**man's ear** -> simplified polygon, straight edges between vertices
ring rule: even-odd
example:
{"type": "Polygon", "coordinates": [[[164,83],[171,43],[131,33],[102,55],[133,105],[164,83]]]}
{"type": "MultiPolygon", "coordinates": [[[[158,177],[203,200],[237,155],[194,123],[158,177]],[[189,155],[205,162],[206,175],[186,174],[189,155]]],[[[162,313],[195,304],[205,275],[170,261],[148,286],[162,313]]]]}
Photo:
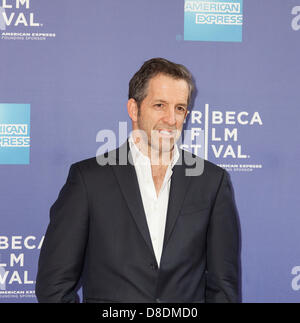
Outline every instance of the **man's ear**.
{"type": "Polygon", "coordinates": [[[138,109],[139,109],[136,101],[132,98],[130,98],[127,103],[127,109],[129,116],[132,120],[133,122],[137,122],[138,116],[138,109]]]}

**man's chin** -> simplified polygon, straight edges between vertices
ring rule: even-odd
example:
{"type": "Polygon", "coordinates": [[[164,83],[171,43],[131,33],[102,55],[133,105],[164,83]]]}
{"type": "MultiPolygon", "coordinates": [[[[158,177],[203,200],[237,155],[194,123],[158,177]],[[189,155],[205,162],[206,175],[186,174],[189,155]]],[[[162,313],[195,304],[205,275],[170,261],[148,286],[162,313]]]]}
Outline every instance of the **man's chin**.
{"type": "Polygon", "coordinates": [[[153,151],[153,153],[165,153],[172,152],[174,148],[174,142],[170,143],[171,142],[163,143],[165,142],[161,142],[160,145],[155,145],[151,144],[150,147],[151,151],[153,151]]]}

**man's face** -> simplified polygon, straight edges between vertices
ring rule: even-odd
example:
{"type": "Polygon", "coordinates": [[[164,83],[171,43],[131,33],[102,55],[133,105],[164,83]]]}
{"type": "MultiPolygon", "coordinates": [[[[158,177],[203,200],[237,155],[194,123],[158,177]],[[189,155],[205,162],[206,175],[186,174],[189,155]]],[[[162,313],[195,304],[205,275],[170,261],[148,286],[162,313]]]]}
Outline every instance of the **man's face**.
{"type": "Polygon", "coordinates": [[[146,98],[141,103],[139,112],[136,116],[136,118],[132,118],[133,122],[133,130],[143,130],[147,136],[147,142],[148,148],[161,152],[171,151],[180,136],[185,118],[187,114],[187,106],[189,89],[186,81],[181,79],[175,79],[169,76],[163,74],[159,74],[151,79],[150,79],[146,98]]]}

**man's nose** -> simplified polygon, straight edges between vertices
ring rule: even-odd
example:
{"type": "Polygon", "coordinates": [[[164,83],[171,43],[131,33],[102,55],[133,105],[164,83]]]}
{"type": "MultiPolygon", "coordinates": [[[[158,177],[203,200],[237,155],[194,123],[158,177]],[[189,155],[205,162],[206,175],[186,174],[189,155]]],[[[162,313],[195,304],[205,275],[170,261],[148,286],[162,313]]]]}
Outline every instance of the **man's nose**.
{"type": "Polygon", "coordinates": [[[173,107],[169,107],[171,108],[167,109],[163,120],[164,120],[164,122],[171,126],[175,125],[176,124],[176,120],[175,109],[173,107]]]}

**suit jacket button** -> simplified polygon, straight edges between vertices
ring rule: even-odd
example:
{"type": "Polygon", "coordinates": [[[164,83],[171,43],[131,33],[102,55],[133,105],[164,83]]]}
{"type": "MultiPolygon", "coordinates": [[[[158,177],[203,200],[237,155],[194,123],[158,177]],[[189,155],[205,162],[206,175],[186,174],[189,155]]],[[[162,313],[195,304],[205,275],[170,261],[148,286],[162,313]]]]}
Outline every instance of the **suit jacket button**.
{"type": "Polygon", "coordinates": [[[161,301],[158,297],[156,300],[157,303],[161,303],[161,301]]]}

